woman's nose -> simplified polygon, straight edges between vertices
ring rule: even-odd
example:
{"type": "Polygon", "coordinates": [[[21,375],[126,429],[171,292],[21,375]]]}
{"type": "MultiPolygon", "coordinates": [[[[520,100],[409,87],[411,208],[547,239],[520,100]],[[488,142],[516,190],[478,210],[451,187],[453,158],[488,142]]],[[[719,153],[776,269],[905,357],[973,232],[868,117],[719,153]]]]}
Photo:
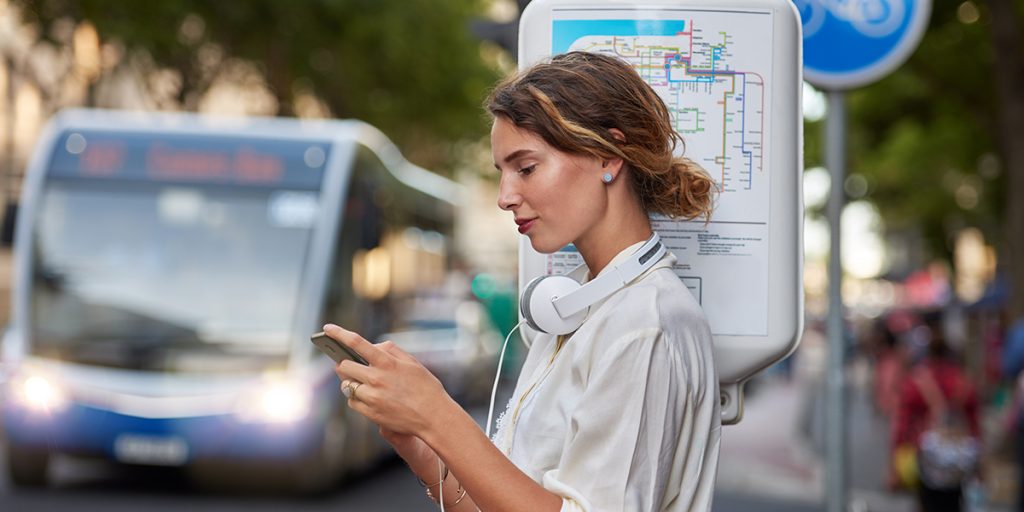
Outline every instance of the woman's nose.
{"type": "Polygon", "coordinates": [[[512,210],[518,207],[522,201],[522,197],[517,187],[510,183],[514,179],[508,179],[504,176],[502,176],[499,186],[498,199],[498,207],[504,210],[512,210]]]}

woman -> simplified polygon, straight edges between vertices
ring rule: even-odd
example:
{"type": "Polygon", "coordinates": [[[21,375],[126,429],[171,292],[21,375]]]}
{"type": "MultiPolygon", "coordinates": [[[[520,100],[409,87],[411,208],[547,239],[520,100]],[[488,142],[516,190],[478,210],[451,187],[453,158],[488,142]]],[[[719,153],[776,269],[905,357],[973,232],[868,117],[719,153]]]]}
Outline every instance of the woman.
{"type": "MultiPolygon", "coordinates": [[[[712,356],[712,337],[700,307],[672,270],[674,258],[669,252],[653,268],[591,308],[581,328],[567,336],[538,335],[533,342],[508,409],[492,442],[421,364],[389,342],[373,346],[354,333],[329,324],[324,331],[366,357],[369,367],[345,361],[337,369],[350,406],[379,425],[383,436],[408,463],[435,502],[442,496],[445,510],[528,511],[583,510],[710,511],[720,437],[719,396],[712,356]]],[[[500,174],[498,207],[513,213],[518,228],[539,252],[551,253],[573,242],[586,262],[585,280],[629,257],[652,233],[648,212],[688,218],[709,217],[714,183],[690,160],[672,157],[680,138],[672,129],[669,113],[663,102],[630,66],[614,57],[576,52],[554,57],[498,84],[485,105],[493,117],[491,140],[495,166],[500,174]]]]}

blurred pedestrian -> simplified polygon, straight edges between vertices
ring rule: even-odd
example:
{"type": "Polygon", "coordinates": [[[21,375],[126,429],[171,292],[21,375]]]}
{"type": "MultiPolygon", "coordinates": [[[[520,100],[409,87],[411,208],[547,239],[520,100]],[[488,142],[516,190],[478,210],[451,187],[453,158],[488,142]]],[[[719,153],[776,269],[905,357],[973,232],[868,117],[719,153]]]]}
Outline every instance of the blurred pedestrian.
{"type": "Polygon", "coordinates": [[[1018,484],[1018,503],[1017,507],[1019,512],[1024,512],[1024,409],[1021,404],[1024,399],[1024,317],[1021,317],[1008,329],[1003,350],[1003,374],[1015,382],[1015,392],[1014,403],[1016,408],[1017,460],[1019,477],[1018,484]]]}
{"type": "Polygon", "coordinates": [[[903,379],[895,419],[892,445],[894,455],[912,453],[916,469],[917,496],[921,512],[959,512],[962,508],[964,482],[976,475],[980,446],[980,429],[976,391],[947,344],[937,315],[932,314],[918,332],[927,334],[927,342],[918,361],[903,379]]]}

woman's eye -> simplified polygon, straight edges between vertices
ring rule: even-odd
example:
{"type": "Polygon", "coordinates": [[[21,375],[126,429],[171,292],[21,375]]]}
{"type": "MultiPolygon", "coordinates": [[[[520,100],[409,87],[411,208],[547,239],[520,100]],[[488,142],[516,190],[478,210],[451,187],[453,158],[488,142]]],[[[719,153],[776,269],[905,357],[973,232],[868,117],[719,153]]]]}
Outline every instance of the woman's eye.
{"type": "Polygon", "coordinates": [[[536,168],[536,164],[534,164],[519,170],[519,173],[523,175],[528,175],[532,173],[535,169],[536,168]]]}

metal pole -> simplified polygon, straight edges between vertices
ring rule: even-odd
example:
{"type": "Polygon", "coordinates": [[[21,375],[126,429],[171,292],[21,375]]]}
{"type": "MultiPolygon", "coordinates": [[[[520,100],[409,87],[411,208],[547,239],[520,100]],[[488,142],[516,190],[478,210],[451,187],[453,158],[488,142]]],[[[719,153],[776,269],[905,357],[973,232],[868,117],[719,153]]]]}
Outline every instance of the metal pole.
{"type": "Polygon", "coordinates": [[[828,92],[828,108],[825,128],[826,142],[826,165],[831,175],[831,185],[827,213],[830,230],[830,248],[828,272],[829,304],[827,323],[828,350],[826,406],[826,503],[828,512],[845,512],[847,498],[846,475],[846,456],[845,393],[843,304],[841,295],[842,275],[840,244],[840,218],[844,202],[845,152],[845,96],[843,92],[828,92]]]}
{"type": "Polygon", "coordinates": [[[4,162],[3,199],[5,209],[14,196],[15,154],[15,110],[16,106],[15,75],[15,66],[12,57],[3,58],[5,68],[6,78],[5,91],[6,109],[4,123],[5,132],[4,147],[4,162]]]}

